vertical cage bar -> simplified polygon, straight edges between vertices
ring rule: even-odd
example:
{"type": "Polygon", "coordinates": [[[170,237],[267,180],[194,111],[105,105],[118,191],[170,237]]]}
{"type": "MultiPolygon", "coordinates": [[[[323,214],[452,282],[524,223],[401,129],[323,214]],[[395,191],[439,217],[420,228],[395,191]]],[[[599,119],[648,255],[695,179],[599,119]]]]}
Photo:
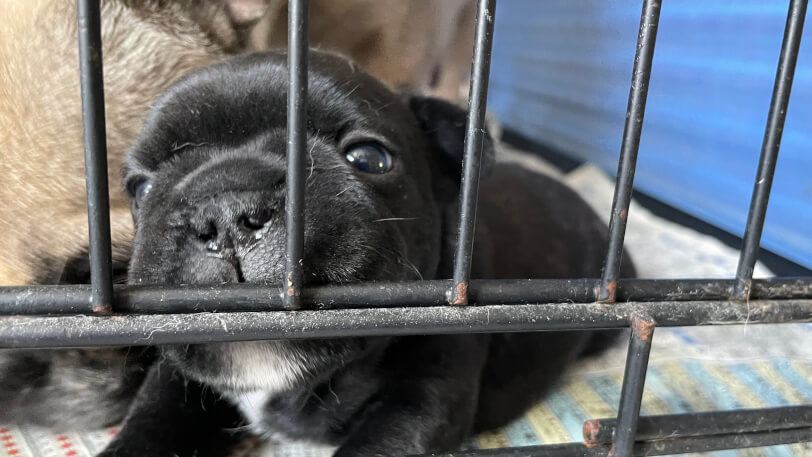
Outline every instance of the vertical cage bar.
{"type": "Polygon", "coordinates": [[[289,72],[287,168],[286,219],[286,275],[283,295],[286,308],[298,309],[301,303],[304,235],[304,229],[305,151],[307,143],[306,124],[306,110],[308,63],[308,28],[309,0],[291,0],[289,4],[288,45],[288,67],[289,72]]]}
{"type": "Polygon", "coordinates": [[[633,449],[648,363],[655,323],[650,317],[635,316],[632,321],[631,334],[625,368],[614,443],[610,455],[614,457],[631,457],[633,449]]]}
{"type": "Polygon", "coordinates": [[[615,291],[621,265],[626,225],[631,198],[633,182],[643,123],[659,19],[662,0],[644,0],[641,17],[631,85],[620,155],[609,228],[609,244],[598,299],[603,302],[614,302],[615,291]]]}
{"type": "Polygon", "coordinates": [[[479,0],[476,22],[475,40],[469,96],[469,100],[464,147],[463,168],[461,184],[459,225],[454,267],[454,285],[448,294],[449,303],[456,305],[466,305],[468,301],[468,292],[475,227],[481,162],[484,138],[484,128],[486,109],[496,0],[479,0]]]}
{"type": "Polygon", "coordinates": [[[103,82],[100,5],[99,0],[76,0],[77,16],[84,146],[89,234],[89,250],[92,291],[92,302],[94,313],[110,313],[113,300],[112,264],[107,165],[106,133],[103,82]]]}
{"type": "Polygon", "coordinates": [[[745,299],[749,297],[755,262],[756,262],[772,184],[780,146],[803,29],[808,0],[791,0],[789,6],[781,51],[763,141],[758,169],[751,200],[742,248],[737,268],[734,298],[745,299]]]}

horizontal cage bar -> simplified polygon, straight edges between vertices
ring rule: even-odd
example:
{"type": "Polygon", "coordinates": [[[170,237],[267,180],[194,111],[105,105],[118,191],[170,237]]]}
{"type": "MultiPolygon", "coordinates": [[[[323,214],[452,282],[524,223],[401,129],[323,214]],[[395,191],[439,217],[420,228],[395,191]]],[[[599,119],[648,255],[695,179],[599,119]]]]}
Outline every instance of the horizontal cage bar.
{"type": "Polygon", "coordinates": [[[227,341],[383,336],[429,334],[446,334],[618,328],[628,327],[633,315],[649,315],[659,327],[750,323],[812,322],[812,299],[797,300],[752,300],[748,302],[707,301],[663,302],[627,302],[609,306],[599,303],[565,303],[522,305],[492,305],[469,307],[442,306],[312,310],[300,311],[209,313],[145,315],[80,316],[17,316],[0,318],[0,347],[58,347],[187,344],[227,341]]]}
{"type": "MultiPolygon", "coordinates": [[[[794,429],[773,431],[701,436],[645,441],[635,443],[632,455],[636,457],[691,453],[730,449],[769,446],[812,441],[812,426],[794,429]]],[[[431,454],[435,457],[607,457],[613,456],[612,449],[609,445],[590,447],[580,443],[562,444],[456,452],[445,454],[431,454]]]]}
{"type": "MultiPolygon", "coordinates": [[[[230,285],[185,287],[139,286],[116,286],[114,311],[122,313],[182,313],[205,312],[273,311],[286,309],[280,288],[259,285],[229,284],[230,285]]],[[[373,282],[343,285],[318,286],[307,289],[302,299],[305,306],[320,309],[415,306],[438,306],[446,303],[444,294],[453,284],[451,280],[428,280],[408,282],[373,282]]],[[[591,303],[597,301],[600,279],[525,279],[521,280],[472,280],[469,295],[473,304],[591,303]]],[[[66,286],[0,287],[0,315],[71,314],[93,314],[90,302],[91,287],[84,285],[66,286]]],[[[624,279],[619,281],[616,293],[619,302],[666,302],[710,300],[717,301],[729,300],[733,293],[736,280],[707,280],[699,279],[677,280],[624,279]]],[[[754,281],[751,300],[812,299],[812,278],[775,278],[754,281]]]]}
{"type": "MultiPolygon", "coordinates": [[[[771,408],[704,412],[699,413],[649,416],[640,416],[636,436],[637,441],[716,434],[733,434],[749,432],[761,432],[808,427],[812,427],[812,405],[771,408]]],[[[588,420],[584,425],[584,442],[590,445],[611,444],[617,423],[616,419],[588,420]]]]}

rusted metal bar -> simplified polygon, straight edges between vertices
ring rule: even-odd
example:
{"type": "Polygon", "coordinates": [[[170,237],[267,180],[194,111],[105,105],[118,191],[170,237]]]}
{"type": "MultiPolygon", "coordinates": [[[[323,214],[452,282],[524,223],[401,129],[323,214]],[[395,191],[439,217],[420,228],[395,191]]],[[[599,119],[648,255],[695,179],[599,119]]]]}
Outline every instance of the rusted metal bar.
{"type": "Polygon", "coordinates": [[[621,148],[609,227],[609,245],[606,257],[600,289],[599,300],[610,304],[616,300],[615,294],[622,258],[626,225],[631,198],[635,170],[643,123],[662,0],[644,0],[641,16],[638,39],[621,148]]]}
{"type": "Polygon", "coordinates": [[[288,56],[289,82],[288,105],[288,122],[286,215],[286,266],[285,283],[283,287],[283,299],[287,309],[297,309],[301,307],[302,280],[303,273],[304,229],[305,157],[307,142],[306,117],[306,103],[308,87],[308,28],[309,0],[291,0],[289,4],[288,41],[289,45],[288,56]]]}
{"type": "Polygon", "coordinates": [[[750,205],[736,276],[737,281],[734,298],[743,300],[748,298],[750,292],[752,278],[766,215],[767,208],[789,102],[794,74],[802,36],[808,0],[790,0],[788,13],[780,56],[765,131],[758,168],[750,205]]]}
{"type": "MultiPolygon", "coordinates": [[[[704,412],[684,414],[645,416],[639,418],[636,436],[636,441],[643,441],[696,436],[703,436],[711,434],[734,434],[783,430],[807,427],[812,427],[812,405],[770,408],[704,412]]],[[[584,442],[591,446],[611,444],[617,425],[617,419],[598,419],[584,422],[584,442]]]]}
{"type": "MultiPolygon", "coordinates": [[[[286,310],[280,288],[253,284],[225,284],[213,286],[153,286],[115,285],[114,311],[120,313],[248,312],[286,310]]],[[[302,305],[309,308],[322,309],[413,306],[435,306],[447,303],[441,295],[453,285],[452,280],[427,280],[407,282],[375,282],[341,285],[318,286],[306,289],[302,298],[302,305]]],[[[554,303],[595,303],[600,279],[526,279],[522,280],[471,280],[469,289],[470,305],[554,303]]],[[[90,303],[91,287],[84,285],[65,286],[0,287],[0,315],[91,314],[93,309],[90,303]]],[[[689,301],[726,301],[733,291],[735,280],[670,280],[627,279],[619,281],[616,293],[620,302],[689,301]]],[[[812,299],[812,279],[787,278],[755,279],[751,296],[753,300],[812,299]]]]}
{"type": "Polygon", "coordinates": [[[478,7],[471,81],[469,92],[469,104],[465,140],[459,211],[459,225],[453,276],[455,285],[447,291],[448,302],[455,305],[468,305],[468,292],[475,227],[481,162],[484,139],[484,126],[486,110],[495,9],[496,0],[479,0],[478,7]]]}
{"type": "Polygon", "coordinates": [[[632,321],[630,338],[622,387],[616,430],[610,455],[614,457],[632,457],[637,427],[653,334],[656,323],[650,316],[635,316],[632,321]]]}
{"type": "Polygon", "coordinates": [[[100,314],[110,314],[113,301],[112,257],[108,184],[106,135],[102,59],[100,2],[90,0],[76,0],[78,32],[80,76],[87,198],[89,234],[89,254],[92,291],[91,300],[93,311],[100,314]]]}
{"type": "MultiPolygon", "coordinates": [[[[812,426],[771,432],[758,432],[690,437],[646,441],[635,443],[633,457],[668,455],[703,452],[728,449],[771,446],[785,444],[812,441],[812,426]]],[[[454,452],[441,454],[430,454],[434,457],[593,457],[610,457],[612,451],[609,445],[590,447],[580,443],[562,444],[454,452]]]]}
{"type": "Polygon", "coordinates": [[[32,317],[24,316],[0,317],[0,347],[55,347],[184,344],[227,341],[439,334],[618,328],[628,327],[633,317],[642,314],[650,316],[661,327],[745,323],[749,325],[763,323],[812,322],[812,300],[795,300],[735,302],[723,301],[681,302],[631,302],[608,306],[598,303],[579,304],[567,303],[524,305],[491,305],[471,307],[438,306],[292,311],[94,316],[74,316],[32,317]]]}

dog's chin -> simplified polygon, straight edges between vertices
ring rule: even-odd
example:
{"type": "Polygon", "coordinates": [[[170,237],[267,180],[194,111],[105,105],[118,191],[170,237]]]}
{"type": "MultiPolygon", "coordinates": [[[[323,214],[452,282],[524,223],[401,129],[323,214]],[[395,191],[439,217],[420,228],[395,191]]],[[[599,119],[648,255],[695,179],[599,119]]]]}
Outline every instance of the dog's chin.
{"type": "Polygon", "coordinates": [[[268,394],[273,394],[303,388],[310,388],[317,383],[329,378],[333,373],[352,361],[360,359],[385,345],[386,337],[376,338],[350,338],[317,340],[263,341],[166,346],[162,348],[163,357],[188,378],[223,393],[247,393],[261,391],[268,394]]]}
{"type": "MultiPolygon", "coordinates": [[[[364,355],[376,342],[368,338],[343,338],[338,339],[304,340],[276,340],[165,346],[161,349],[163,357],[188,378],[223,392],[243,393],[261,391],[269,393],[283,392],[320,379],[345,363],[364,355]]],[[[416,273],[410,268],[398,264],[397,268],[381,268],[378,272],[388,271],[385,277],[373,277],[371,281],[401,281],[413,279],[416,273]]],[[[329,284],[315,280],[304,283],[306,288],[329,284]]],[[[369,279],[346,278],[342,284],[364,281],[369,279]]]]}
{"type": "Polygon", "coordinates": [[[283,341],[255,341],[253,342],[217,343],[197,345],[173,345],[162,348],[163,356],[183,373],[186,377],[220,391],[243,393],[252,391],[281,392],[288,390],[305,380],[308,376],[307,366],[303,363],[301,351],[297,350],[296,345],[283,341]]]}

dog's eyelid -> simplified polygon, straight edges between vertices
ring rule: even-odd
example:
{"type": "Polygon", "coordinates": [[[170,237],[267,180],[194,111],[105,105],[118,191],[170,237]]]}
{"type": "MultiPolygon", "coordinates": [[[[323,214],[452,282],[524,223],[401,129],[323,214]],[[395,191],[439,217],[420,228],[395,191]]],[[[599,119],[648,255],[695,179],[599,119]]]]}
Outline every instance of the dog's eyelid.
{"type": "Polygon", "coordinates": [[[143,175],[134,175],[126,178],[125,183],[125,187],[128,194],[133,198],[137,197],[138,190],[144,183],[148,183],[151,179],[147,176],[143,175]]]}
{"type": "Polygon", "coordinates": [[[376,143],[381,145],[388,153],[394,157],[397,155],[397,149],[392,141],[385,137],[374,132],[366,131],[359,131],[347,134],[339,141],[337,146],[339,151],[346,154],[346,151],[360,144],[376,143]]]}

